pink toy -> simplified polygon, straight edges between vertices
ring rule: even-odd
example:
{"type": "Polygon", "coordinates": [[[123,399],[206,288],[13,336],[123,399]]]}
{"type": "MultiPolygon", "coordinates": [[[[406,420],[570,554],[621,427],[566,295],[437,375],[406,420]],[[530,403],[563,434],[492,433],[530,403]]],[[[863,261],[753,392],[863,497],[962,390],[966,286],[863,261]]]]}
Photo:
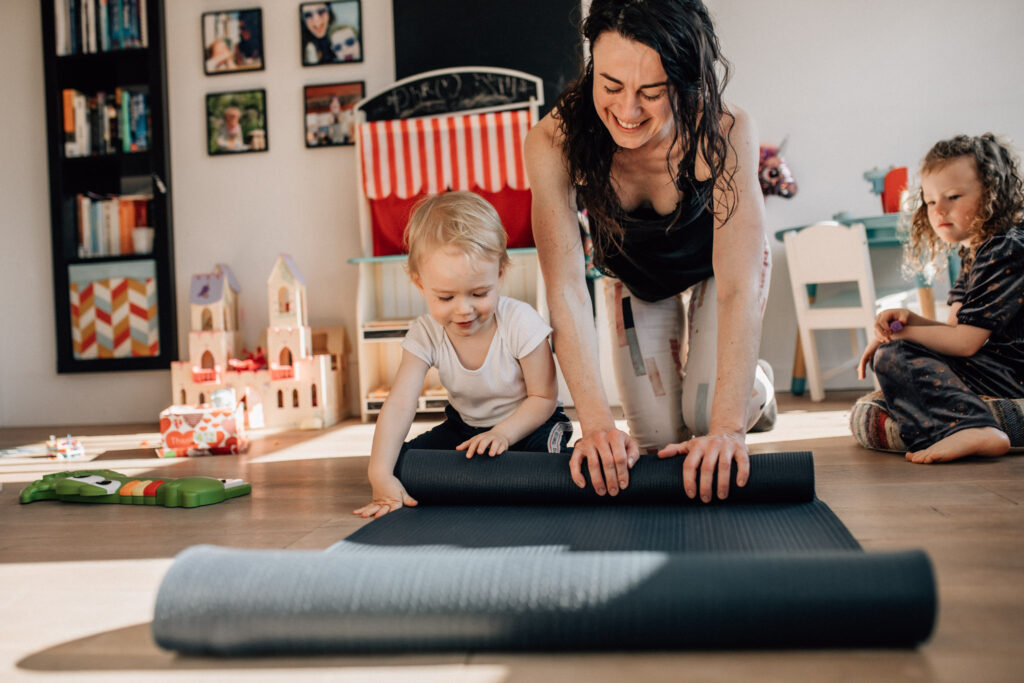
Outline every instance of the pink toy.
{"type": "Polygon", "coordinates": [[[798,187],[786,162],[781,155],[787,141],[785,138],[779,146],[761,145],[760,150],[759,168],[758,172],[762,191],[765,196],[775,195],[785,198],[791,198],[797,193],[798,187]]]}
{"type": "Polygon", "coordinates": [[[229,359],[228,364],[229,370],[241,372],[242,371],[255,371],[267,368],[267,362],[265,354],[262,348],[258,346],[255,355],[250,351],[243,349],[244,359],[229,359]]]}
{"type": "Polygon", "coordinates": [[[230,408],[217,408],[206,405],[199,406],[173,405],[160,413],[162,446],[157,452],[163,457],[183,457],[197,455],[232,454],[244,452],[248,446],[248,439],[245,431],[242,405],[238,404],[230,408]]]}

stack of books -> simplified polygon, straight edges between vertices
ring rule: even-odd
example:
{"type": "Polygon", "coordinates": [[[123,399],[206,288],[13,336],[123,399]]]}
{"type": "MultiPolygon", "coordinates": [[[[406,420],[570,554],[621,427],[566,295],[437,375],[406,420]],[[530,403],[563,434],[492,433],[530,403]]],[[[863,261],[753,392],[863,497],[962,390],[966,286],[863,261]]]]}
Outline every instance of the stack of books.
{"type": "Polygon", "coordinates": [[[57,56],[101,52],[131,48],[148,47],[147,12],[147,0],[54,0],[56,50],[57,56]]]}
{"type": "Polygon", "coordinates": [[[76,222],[79,239],[78,254],[79,258],[127,255],[134,254],[132,232],[134,227],[149,226],[149,203],[152,199],[152,195],[120,195],[102,196],[89,193],[76,195],[73,199],[76,222]]]}
{"type": "Polygon", "coordinates": [[[72,157],[144,151],[149,148],[150,114],[148,96],[145,91],[133,91],[117,87],[114,92],[100,92],[90,95],[67,87],[62,92],[63,127],[65,136],[65,157],[72,157]]]}

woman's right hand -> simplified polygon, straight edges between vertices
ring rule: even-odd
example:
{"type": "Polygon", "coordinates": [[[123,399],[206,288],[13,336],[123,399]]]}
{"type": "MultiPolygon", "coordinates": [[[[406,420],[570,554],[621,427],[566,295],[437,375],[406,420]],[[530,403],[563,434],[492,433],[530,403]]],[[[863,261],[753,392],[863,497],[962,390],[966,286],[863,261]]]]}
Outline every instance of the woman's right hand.
{"type": "Polygon", "coordinates": [[[574,449],[569,464],[573,482],[580,488],[586,487],[586,480],[582,472],[582,462],[586,460],[591,482],[598,495],[605,495],[606,492],[613,496],[617,495],[619,491],[628,487],[629,479],[629,469],[633,467],[639,455],[639,449],[636,440],[627,433],[612,427],[589,432],[574,444],[574,449]]]}
{"type": "Polygon", "coordinates": [[[408,494],[399,480],[392,475],[373,483],[373,497],[372,502],[353,511],[353,514],[366,518],[372,517],[378,518],[392,511],[399,509],[404,506],[415,506],[419,503],[408,494]]]}

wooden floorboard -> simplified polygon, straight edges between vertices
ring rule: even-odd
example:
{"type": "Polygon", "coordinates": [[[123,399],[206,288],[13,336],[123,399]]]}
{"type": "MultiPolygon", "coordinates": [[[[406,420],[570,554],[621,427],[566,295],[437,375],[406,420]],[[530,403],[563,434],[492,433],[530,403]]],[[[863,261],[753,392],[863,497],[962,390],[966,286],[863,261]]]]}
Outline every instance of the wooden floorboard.
{"type": "Polygon", "coordinates": [[[276,680],[301,673],[334,680],[433,681],[617,681],[734,680],[779,681],[810,680],[1014,681],[1024,679],[1024,458],[1017,456],[933,466],[909,465],[898,455],[861,450],[850,435],[844,419],[855,395],[841,394],[819,404],[783,395],[777,430],[751,437],[752,451],[814,450],[818,492],[867,550],[925,548],[934,563],[939,588],[940,616],[934,636],[918,650],[672,653],[610,653],[553,655],[456,654],[428,656],[223,659],[179,657],[155,647],[148,632],[157,585],[175,553],[198,542],[252,548],[321,549],[344,537],[365,523],[349,513],[370,495],[365,473],[372,426],[351,422],[320,432],[292,431],[262,434],[244,455],[165,460],[152,456],[156,425],[0,429],[0,449],[38,443],[53,431],[83,436],[94,462],[63,463],[37,458],[0,458],[0,680],[62,678],[101,680],[129,676],[134,680],[276,680]],[[56,469],[106,468],[149,477],[217,476],[240,477],[252,483],[253,495],[202,508],[184,509],[47,502],[18,505],[17,493],[26,483],[56,469]]]}

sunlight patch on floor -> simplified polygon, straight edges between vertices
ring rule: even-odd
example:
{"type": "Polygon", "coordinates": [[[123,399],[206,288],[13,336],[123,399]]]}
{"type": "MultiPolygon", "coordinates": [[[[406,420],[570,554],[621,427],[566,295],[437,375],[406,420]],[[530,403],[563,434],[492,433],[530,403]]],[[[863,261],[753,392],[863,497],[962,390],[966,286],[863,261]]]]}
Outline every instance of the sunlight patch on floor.
{"type": "Polygon", "coordinates": [[[760,433],[747,434],[747,443],[751,445],[790,441],[840,437],[852,437],[849,425],[850,409],[845,410],[823,411],[791,410],[779,413],[777,423],[772,431],[760,433]]]}
{"type": "Polygon", "coordinates": [[[55,460],[47,458],[13,458],[0,461],[0,482],[7,484],[27,483],[40,479],[46,474],[58,472],[82,470],[112,470],[128,476],[134,476],[157,469],[168,468],[185,461],[185,458],[157,458],[154,452],[153,459],[138,459],[94,460],[88,456],[84,459],[66,460],[55,460]]]}
{"type": "MultiPolygon", "coordinates": [[[[333,428],[318,435],[297,441],[293,444],[273,448],[272,452],[252,457],[249,463],[265,463],[289,461],[345,457],[366,456],[370,453],[375,423],[356,423],[333,428]]],[[[285,434],[281,434],[278,440],[283,442],[288,438],[285,434]]],[[[430,423],[428,428],[434,424],[430,423]]]]}
{"type": "MultiPolygon", "coordinates": [[[[69,436],[80,441],[85,451],[85,457],[80,460],[88,460],[107,451],[127,450],[145,448],[150,448],[155,450],[161,446],[161,436],[159,432],[143,432],[143,433],[82,436],[74,434],[53,434],[58,439],[63,439],[69,436]]],[[[46,440],[27,442],[13,447],[0,450],[0,464],[12,458],[41,457],[46,457],[47,453],[46,440]]]]}

